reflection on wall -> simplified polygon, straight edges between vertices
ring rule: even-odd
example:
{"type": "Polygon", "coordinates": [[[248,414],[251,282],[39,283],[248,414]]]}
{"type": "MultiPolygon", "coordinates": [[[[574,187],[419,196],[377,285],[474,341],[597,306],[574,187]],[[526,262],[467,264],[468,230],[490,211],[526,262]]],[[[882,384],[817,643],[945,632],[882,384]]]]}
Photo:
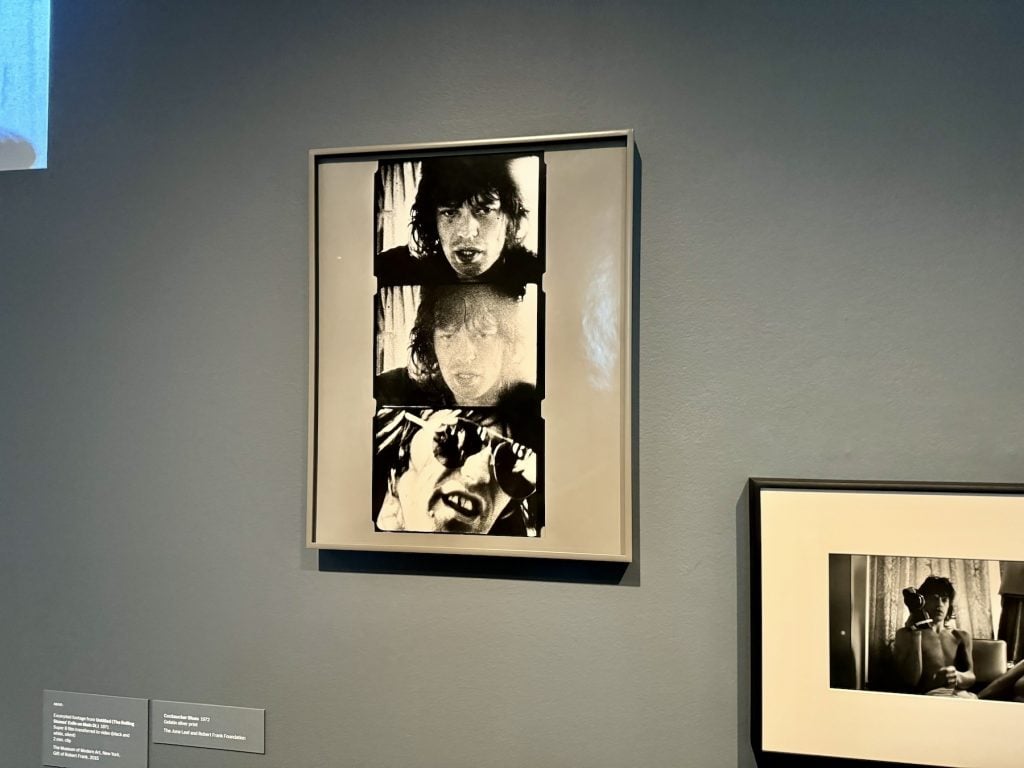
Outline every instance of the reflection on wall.
{"type": "Polygon", "coordinates": [[[50,38],[50,0],[0,0],[0,171],[33,168],[45,168],[47,164],[48,142],[49,48],[50,38]]]}

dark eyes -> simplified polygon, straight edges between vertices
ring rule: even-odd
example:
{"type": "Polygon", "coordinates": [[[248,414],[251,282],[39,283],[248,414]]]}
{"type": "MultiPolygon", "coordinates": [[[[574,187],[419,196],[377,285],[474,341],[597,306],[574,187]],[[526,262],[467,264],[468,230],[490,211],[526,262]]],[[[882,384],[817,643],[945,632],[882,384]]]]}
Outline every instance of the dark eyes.
{"type": "MultiPolygon", "coordinates": [[[[473,216],[477,218],[484,218],[496,216],[499,211],[499,206],[496,204],[490,205],[481,204],[472,206],[470,210],[473,216]]],[[[454,220],[460,214],[461,208],[438,208],[438,216],[449,221],[454,220]]]]}
{"type": "MultiPolygon", "coordinates": [[[[475,329],[469,331],[470,337],[476,339],[488,339],[497,335],[497,329],[475,329]]],[[[444,341],[448,341],[455,337],[456,331],[437,331],[437,337],[444,341]]]]}

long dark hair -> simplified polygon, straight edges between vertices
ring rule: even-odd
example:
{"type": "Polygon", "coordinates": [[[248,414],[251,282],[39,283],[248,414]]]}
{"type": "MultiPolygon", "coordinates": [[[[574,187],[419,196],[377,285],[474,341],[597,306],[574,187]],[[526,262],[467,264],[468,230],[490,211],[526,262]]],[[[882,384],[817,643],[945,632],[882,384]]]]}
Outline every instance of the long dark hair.
{"type": "MultiPolygon", "coordinates": [[[[443,404],[454,405],[454,398],[443,380],[434,345],[434,336],[440,314],[454,301],[463,300],[469,294],[485,292],[491,292],[498,301],[521,302],[525,292],[525,286],[499,283],[481,283],[477,284],[459,284],[425,285],[421,287],[419,304],[410,337],[409,351],[412,374],[423,389],[437,396],[443,404]]],[[[507,340],[510,350],[517,342],[517,327],[508,314],[497,312],[499,333],[507,340]]]]}
{"type": "Polygon", "coordinates": [[[949,607],[944,619],[944,623],[956,618],[954,603],[956,592],[951,580],[947,577],[933,576],[927,576],[918,589],[918,593],[924,597],[931,595],[945,596],[949,598],[949,607]]]}
{"type": "Polygon", "coordinates": [[[440,206],[459,205],[470,200],[490,202],[498,201],[501,211],[507,218],[505,246],[520,242],[519,234],[522,221],[528,215],[519,188],[510,172],[510,162],[513,156],[503,155],[472,155],[464,156],[428,158],[421,161],[421,176],[411,214],[412,239],[418,251],[425,257],[438,257],[443,255],[437,228],[437,213],[440,206]]]}

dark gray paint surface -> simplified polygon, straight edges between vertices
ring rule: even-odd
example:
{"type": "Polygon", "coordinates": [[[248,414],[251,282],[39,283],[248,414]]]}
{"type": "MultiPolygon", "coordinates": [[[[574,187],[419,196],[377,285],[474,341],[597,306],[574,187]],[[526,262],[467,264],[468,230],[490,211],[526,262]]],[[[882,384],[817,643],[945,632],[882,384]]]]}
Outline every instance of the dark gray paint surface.
{"type": "MultiPolygon", "coordinates": [[[[40,689],[114,690],[173,700],[257,702],[271,712],[265,757],[215,750],[188,750],[190,768],[250,766],[749,766],[745,484],[748,475],[1020,482],[1024,466],[1022,250],[1024,239],[1024,5],[999,2],[587,2],[449,3],[232,0],[59,0],[54,9],[50,170],[0,174],[0,584],[1,743],[11,766],[38,765],[40,689]],[[643,162],[638,285],[639,558],[612,585],[571,568],[528,580],[509,568],[485,579],[471,566],[349,557],[337,572],[318,572],[316,555],[304,550],[307,359],[307,149],[555,133],[632,126],[643,162]]],[[[153,744],[152,768],[178,768],[184,749],[153,744]]]]}
{"type": "Polygon", "coordinates": [[[153,700],[151,704],[151,726],[152,740],[157,743],[263,754],[265,741],[265,710],[253,708],[194,703],[153,700]]]}
{"type": "Polygon", "coordinates": [[[147,768],[148,760],[149,708],[147,699],[47,690],[43,694],[43,720],[42,765],[60,768],[74,768],[85,765],[101,768],[147,768]]]}

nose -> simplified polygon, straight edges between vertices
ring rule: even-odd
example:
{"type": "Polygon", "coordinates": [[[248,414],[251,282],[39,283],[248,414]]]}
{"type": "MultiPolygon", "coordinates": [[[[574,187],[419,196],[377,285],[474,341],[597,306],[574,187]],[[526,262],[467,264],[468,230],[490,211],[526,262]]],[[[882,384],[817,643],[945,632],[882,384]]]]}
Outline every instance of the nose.
{"type": "Polygon", "coordinates": [[[476,346],[468,329],[463,325],[455,334],[452,341],[452,355],[455,362],[464,363],[472,362],[476,357],[476,346]]]}
{"type": "Polygon", "coordinates": [[[468,206],[464,204],[459,210],[456,222],[456,232],[460,237],[469,238],[475,237],[478,231],[478,223],[476,218],[468,206]]]}
{"type": "Polygon", "coordinates": [[[486,442],[481,450],[467,457],[460,471],[464,482],[468,490],[480,491],[491,484],[491,471],[490,452],[486,442]]]}

